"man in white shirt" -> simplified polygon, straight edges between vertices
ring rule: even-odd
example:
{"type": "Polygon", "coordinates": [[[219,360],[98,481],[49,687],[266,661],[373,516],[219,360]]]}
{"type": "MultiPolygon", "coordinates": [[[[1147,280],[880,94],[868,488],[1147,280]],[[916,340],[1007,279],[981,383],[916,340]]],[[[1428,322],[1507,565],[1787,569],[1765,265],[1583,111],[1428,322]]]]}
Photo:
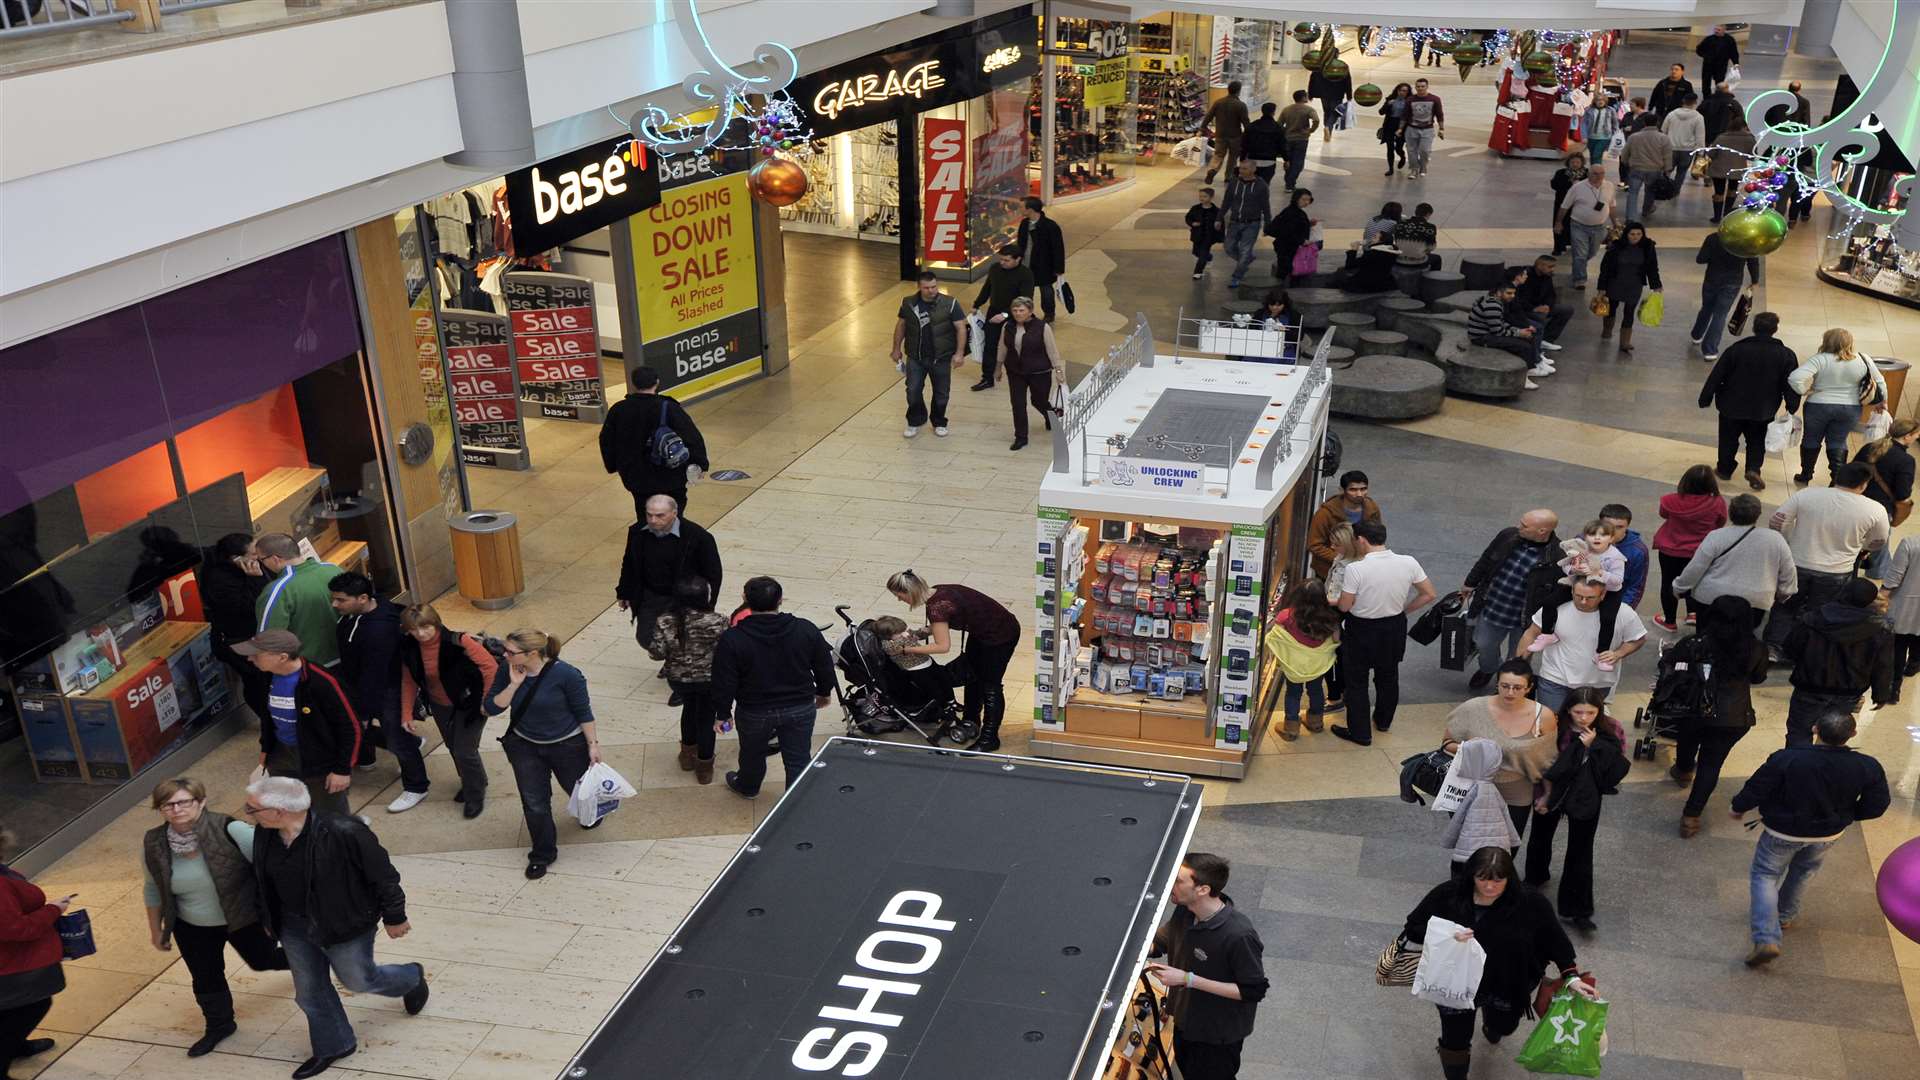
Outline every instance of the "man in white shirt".
{"type": "MultiPolygon", "coordinates": [[[[1572,585],[1573,600],[1559,606],[1552,643],[1537,650],[1535,696],[1537,703],[1559,715],[1574,688],[1603,687],[1611,694],[1618,681],[1620,664],[1643,646],[1648,633],[1638,614],[1615,599],[1608,600],[1605,582],[1598,578],[1587,578],[1572,585]]],[[[1542,636],[1540,612],[1536,612],[1516,648],[1516,657],[1527,658],[1537,638],[1542,636]]]]}
{"type": "Polygon", "coordinates": [[[1363,557],[1347,566],[1337,607],[1345,613],[1340,650],[1345,674],[1348,726],[1331,725],[1333,735],[1362,746],[1371,744],[1372,728],[1388,732],[1399,700],[1398,667],[1404,655],[1408,626],[1406,616],[1435,601],[1438,593],[1416,559],[1388,551],[1385,525],[1377,521],[1361,521],[1352,528],[1363,557]],[[1370,692],[1377,693],[1369,714],[1370,692]]]}
{"type": "Polygon", "coordinates": [[[1591,257],[1604,246],[1607,230],[1614,217],[1615,186],[1608,181],[1606,165],[1596,162],[1589,166],[1586,180],[1571,187],[1562,202],[1559,225],[1568,235],[1572,253],[1572,287],[1577,290],[1585,289],[1591,257]]]}
{"type": "Polygon", "coordinates": [[[1799,591],[1773,608],[1764,636],[1778,663],[1782,657],[1779,651],[1803,611],[1813,610],[1838,597],[1863,552],[1885,547],[1891,529],[1885,508],[1863,494],[1871,474],[1865,464],[1849,463],[1836,467],[1832,487],[1806,487],[1795,493],[1773,514],[1769,525],[1786,536],[1796,569],[1799,591]]]}

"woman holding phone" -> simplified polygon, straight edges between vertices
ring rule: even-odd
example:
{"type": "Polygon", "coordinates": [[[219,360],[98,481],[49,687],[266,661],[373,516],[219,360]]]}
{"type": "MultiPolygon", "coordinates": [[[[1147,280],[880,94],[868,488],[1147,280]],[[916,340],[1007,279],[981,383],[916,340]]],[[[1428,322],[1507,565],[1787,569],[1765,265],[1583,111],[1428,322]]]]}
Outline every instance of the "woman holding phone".
{"type": "Polygon", "coordinates": [[[42,891],[5,863],[13,845],[12,834],[0,828],[0,1077],[7,1077],[13,1061],[43,1054],[55,1048],[54,1040],[28,1038],[51,1009],[53,996],[66,988],[61,964],[63,952],[56,921],[67,912],[74,894],[50,902],[42,891]]]}

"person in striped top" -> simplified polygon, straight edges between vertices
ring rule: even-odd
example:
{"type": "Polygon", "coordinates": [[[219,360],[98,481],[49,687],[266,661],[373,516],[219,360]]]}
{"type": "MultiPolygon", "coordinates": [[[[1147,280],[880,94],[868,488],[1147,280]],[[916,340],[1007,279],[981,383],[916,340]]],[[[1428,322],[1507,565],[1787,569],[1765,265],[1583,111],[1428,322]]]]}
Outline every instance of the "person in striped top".
{"type": "Polygon", "coordinates": [[[1470,340],[1474,345],[1501,349],[1520,357],[1529,363],[1527,389],[1538,389],[1532,378],[1553,374],[1553,365],[1544,358],[1539,346],[1539,336],[1531,326],[1523,327],[1514,325],[1508,318],[1508,307],[1515,297],[1515,289],[1510,280],[1501,283],[1478,300],[1469,312],[1468,328],[1470,340]]]}

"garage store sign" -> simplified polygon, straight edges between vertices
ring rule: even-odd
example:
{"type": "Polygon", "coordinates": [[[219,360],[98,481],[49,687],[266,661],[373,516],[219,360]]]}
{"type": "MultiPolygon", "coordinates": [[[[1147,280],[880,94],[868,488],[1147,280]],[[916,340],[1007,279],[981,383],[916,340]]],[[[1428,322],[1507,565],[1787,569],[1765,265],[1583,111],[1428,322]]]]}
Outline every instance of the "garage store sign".
{"type": "Polygon", "coordinates": [[[940,72],[941,61],[932,58],[903,69],[891,68],[882,73],[871,73],[829,83],[813,96],[812,105],[814,112],[830,119],[837,118],[843,111],[901,97],[923,98],[928,92],[946,85],[947,81],[940,72]]]}

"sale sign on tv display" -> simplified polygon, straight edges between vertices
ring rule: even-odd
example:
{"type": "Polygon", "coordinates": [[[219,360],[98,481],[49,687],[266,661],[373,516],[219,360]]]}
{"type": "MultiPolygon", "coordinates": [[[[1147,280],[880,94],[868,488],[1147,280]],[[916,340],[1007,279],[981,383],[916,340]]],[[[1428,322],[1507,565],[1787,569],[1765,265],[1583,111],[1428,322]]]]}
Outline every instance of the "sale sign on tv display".
{"type": "Polygon", "coordinates": [[[965,121],[927,117],[922,120],[922,158],[923,256],[929,262],[965,264],[968,260],[967,225],[966,156],[968,147],[965,121]]]}
{"type": "Polygon", "coordinates": [[[515,271],[503,274],[502,289],[509,311],[513,353],[521,403],[537,416],[598,423],[604,418],[605,404],[592,281],[571,275],[533,271],[515,271]]]}
{"type": "Polygon", "coordinates": [[[659,204],[629,220],[642,360],[660,375],[660,391],[685,400],[760,373],[764,350],[753,203],[744,171],[754,160],[745,153],[660,160],[663,193],[659,204]]]}
{"type": "Polygon", "coordinates": [[[460,309],[442,309],[439,319],[448,375],[448,388],[463,461],[470,465],[522,470],[531,467],[512,356],[509,318],[494,313],[460,309]]]}

